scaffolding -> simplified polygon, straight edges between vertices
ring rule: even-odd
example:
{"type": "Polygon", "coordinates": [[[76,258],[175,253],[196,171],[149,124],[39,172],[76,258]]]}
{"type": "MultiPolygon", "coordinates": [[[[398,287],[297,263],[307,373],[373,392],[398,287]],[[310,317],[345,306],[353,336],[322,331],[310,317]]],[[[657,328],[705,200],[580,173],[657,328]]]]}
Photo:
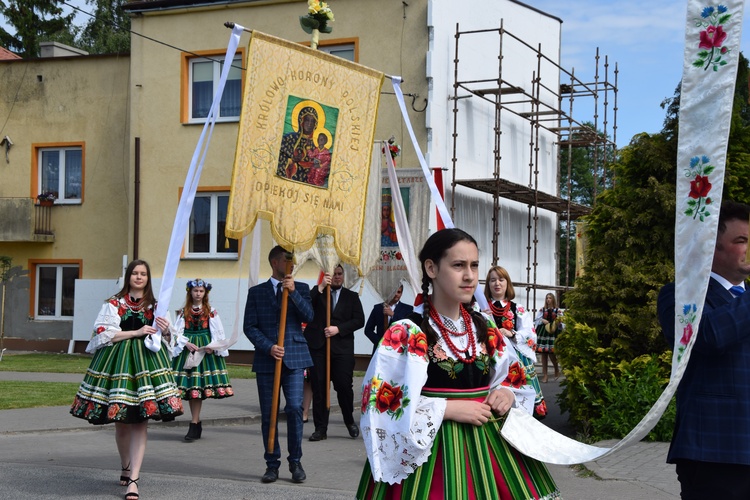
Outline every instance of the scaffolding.
{"type": "MultiPolygon", "coordinates": [[[[610,165],[616,154],[618,68],[615,62],[613,73],[614,82],[610,82],[610,64],[606,55],[602,67],[598,48],[596,49],[594,81],[585,82],[576,77],[574,70],[568,71],[543,53],[541,43],[534,47],[505,29],[501,20],[499,28],[462,31],[456,23],[453,97],[453,138],[451,215],[455,217],[455,186],[461,186],[492,195],[493,201],[492,227],[493,266],[498,263],[501,198],[527,204],[526,282],[514,282],[515,286],[525,287],[532,304],[536,304],[536,289],[563,291],[570,289],[570,243],[574,234],[572,221],[591,212],[590,207],[573,202],[571,180],[574,148],[586,148],[593,168],[593,199],[595,203],[598,188],[612,185],[615,180],[610,165]],[[458,160],[457,156],[459,100],[476,96],[494,105],[494,171],[491,179],[456,179],[458,160]],[[561,217],[565,220],[564,229],[567,233],[564,277],[558,269],[557,283],[537,283],[538,209],[548,210],[556,214],[559,228],[561,217]],[[501,168],[502,119],[505,113],[511,113],[527,123],[530,131],[528,185],[522,185],[503,178],[501,168]],[[461,38],[497,33],[497,76],[489,79],[463,80],[459,78],[461,38]],[[555,194],[539,191],[539,151],[540,129],[551,132],[557,146],[555,162],[557,185],[555,194]],[[503,68],[504,50],[523,50],[536,59],[536,66],[526,90],[520,74],[507,75],[503,68]],[[590,106],[592,127],[574,117],[574,102],[583,100],[590,106]],[[563,164],[566,168],[567,192],[563,198],[559,190],[563,164]],[[545,83],[543,76],[554,83],[554,88],[545,83]],[[549,72],[554,74],[542,75],[543,68],[549,72]],[[610,97],[614,103],[610,112],[610,97]],[[542,100],[542,92],[549,98],[542,100]]],[[[561,258],[558,237],[555,242],[557,256],[561,258]]]]}

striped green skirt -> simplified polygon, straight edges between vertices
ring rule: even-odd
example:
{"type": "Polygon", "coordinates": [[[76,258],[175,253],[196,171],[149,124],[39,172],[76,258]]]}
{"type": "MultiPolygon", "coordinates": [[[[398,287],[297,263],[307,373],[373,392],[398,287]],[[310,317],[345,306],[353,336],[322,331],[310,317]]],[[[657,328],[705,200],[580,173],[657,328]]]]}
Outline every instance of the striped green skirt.
{"type": "MultiPolygon", "coordinates": [[[[178,357],[174,358],[173,365],[176,383],[180,392],[181,398],[187,400],[213,398],[219,399],[234,396],[233,389],[231,385],[224,358],[214,354],[206,354],[199,365],[194,368],[187,370],[183,368],[190,351],[185,347],[178,357]]],[[[189,341],[199,347],[203,347],[209,344],[211,340],[210,332],[206,330],[201,333],[184,332],[189,341]]]]}
{"type": "Polygon", "coordinates": [[[104,424],[113,422],[130,423],[138,423],[149,419],[169,421],[184,413],[172,372],[169,354],[164,345],[156,354],[147,349],[142,338],[119,341],[96,351],[77,393],[70,411],[73,416],[87,420],[93,424],[104,424]]]}
{"type": "MultiPolygon", "coordinates": [[[[399,484],[390,485],[384,482],[373,482],[369,461],[365,466],[357,493],[356,499],[399,499],[422,500],[444,499],[459,500],[558,500],[562,497],[546,467],[543,463],[520,454],[503,439],[500,433],[504,419],[500,418],[479,426],[444,420],[433,444],[430,458],[411,475],[399,484]]],[[[422,391],[422,396],[482,400],[486,397],[487,391],[455,392],[448,393],[431,389],[422,391]]]]}

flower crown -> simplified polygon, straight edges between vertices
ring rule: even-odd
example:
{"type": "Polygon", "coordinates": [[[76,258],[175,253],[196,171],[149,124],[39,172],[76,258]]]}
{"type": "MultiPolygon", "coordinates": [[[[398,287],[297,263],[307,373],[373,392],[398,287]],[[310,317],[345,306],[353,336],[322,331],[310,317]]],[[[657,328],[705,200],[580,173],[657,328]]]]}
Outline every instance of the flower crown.
{"type": "Polygon", "coordinates": [[[192,289],[196,287],[204,287],[207,293],[211,290],[212,286],[211,284],[207,282],[202,279],[198,278],[193,280],[188,281],[186,285],[186,291],[190,291],[192,289]]]}

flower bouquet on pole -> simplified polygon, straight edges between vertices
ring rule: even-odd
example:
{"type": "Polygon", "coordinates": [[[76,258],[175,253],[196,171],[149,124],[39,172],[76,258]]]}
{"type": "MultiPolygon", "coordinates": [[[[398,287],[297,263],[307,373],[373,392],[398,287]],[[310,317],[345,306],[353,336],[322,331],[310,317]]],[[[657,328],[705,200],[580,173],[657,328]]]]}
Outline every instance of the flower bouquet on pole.
{"type": "Polygon", "coordinates": [[[319,33],[332,33],[332,28],[326,23],[334,21],[334,14],[326,2],[322,2],[318,0],[308,0],[308,14],[299,18],[302,29],[307,33],[312,35],[311,48],[317,49],[319,38],[319,33]]]}

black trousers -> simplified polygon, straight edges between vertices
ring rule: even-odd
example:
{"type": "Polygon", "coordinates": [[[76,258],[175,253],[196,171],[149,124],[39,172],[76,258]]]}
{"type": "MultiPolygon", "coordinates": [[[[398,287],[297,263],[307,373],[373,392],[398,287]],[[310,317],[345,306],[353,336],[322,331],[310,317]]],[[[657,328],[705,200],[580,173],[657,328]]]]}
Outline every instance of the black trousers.
{"type": "MultiPolygon", "coordinates": [[[[335,390],[345,425],[350,425],[354,423],[353,412],[353,374],[355,363],[355,359],[353,354],[340,355],[331,353],[331,381],[335,390]]],[[[327,432],[329,417],[329,411],[326,407],[326,352],[324,348],[319,350],[310,350],[314,365],[309,371],[309,375],[313,396],[313,418],[316,431],[327,432]]]]}
{"type": "Polygon", "coordinates": [[[681,487],[681,500],[705,500],[709,499],[746,500],[750,499],[750,465],[720,463],[704,462],[680,459],[676,463],[676,470],[681,487]]]}

